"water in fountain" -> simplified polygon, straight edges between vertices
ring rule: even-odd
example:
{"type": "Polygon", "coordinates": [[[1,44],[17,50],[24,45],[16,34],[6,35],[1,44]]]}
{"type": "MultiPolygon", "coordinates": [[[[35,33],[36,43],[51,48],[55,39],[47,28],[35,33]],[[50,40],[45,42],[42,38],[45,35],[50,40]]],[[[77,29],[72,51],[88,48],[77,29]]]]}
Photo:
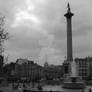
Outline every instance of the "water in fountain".
{"type": "Polygon", "coordinates": [[[77,66],[75,61],[72,61],[71,64],[71,73],[69,77],[68,76],[68,81],[65,81],[63,87],[63,88],[74,89],[78,89],[85,88],[85,84],[84,83],[80,78],[77,73],[77,66]]]}

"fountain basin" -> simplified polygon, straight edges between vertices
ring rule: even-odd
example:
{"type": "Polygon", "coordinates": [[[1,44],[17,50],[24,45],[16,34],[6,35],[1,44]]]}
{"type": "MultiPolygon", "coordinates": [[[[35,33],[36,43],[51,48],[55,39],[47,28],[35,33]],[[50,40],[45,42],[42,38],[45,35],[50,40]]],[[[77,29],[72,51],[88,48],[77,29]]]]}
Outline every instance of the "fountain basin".
{"type": "Polygon", "coordinates": [[[64,82],[63,84],[63,88],[72,89],[84,89],[85,87],[85,83],[82,81],[81,81],[79,77],[69,77],[68,81],[64,82]]]}
{"type": "Polygon", "coordinates": [[[81,89],[85,88],[85,85],[82,83],[77,83],[79,82],[75,83],[69,82],[71,83],[66,82],[68,83],[64,83],[63,88],[72,89],[81,89]]]}

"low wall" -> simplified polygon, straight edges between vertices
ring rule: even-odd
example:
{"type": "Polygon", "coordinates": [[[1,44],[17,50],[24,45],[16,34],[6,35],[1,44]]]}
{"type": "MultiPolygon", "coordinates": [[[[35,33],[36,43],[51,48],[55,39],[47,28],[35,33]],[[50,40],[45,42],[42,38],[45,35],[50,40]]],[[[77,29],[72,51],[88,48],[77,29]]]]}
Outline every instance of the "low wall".
{"type": "Polygon", "coordinates": [[[22,92],[64,92],[62,91],[39,91],[41,90],[37,91],[33,91],[29,90],[25,90],[22,92]]]}

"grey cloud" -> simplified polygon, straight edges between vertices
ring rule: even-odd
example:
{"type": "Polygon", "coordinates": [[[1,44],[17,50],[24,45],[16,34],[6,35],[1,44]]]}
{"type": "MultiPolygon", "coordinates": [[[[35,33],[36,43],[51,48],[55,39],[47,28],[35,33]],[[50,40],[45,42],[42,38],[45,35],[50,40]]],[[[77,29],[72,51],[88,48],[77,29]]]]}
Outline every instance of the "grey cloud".
{"type": "MultiPolygon", "coordinates": [[[[30,26],[31,27],[27,27],[25,24],[25,22],[20,26],[15,28],[11,28],[9,27],[9,31],[12,36],[13,34],[13,36],[6,44],[6,52],[9,53],[11,58],[24,57],[28,57],[32,56],[35,60],[38,59],[39,56],[41,56],[39,59],[39,63],[43,64],[45,57],[46,52],[47,54],[47,50],[50,56],[48,62],[56,64],[55,61],[56,59],[59,65],[64,60],[64,56],[66,56],[66,20],[64,16],[67,10],[67,0],[45,0],[41,3],[35,3],[36,5],[36,9],[32,12],[41,20],[41,24],[40,25],[36,24],[38,25],[33,24],[33,22],[28,22],[30,26]]],[[[91,41],[92,19],[92,15],[91,11],[92,9],[91,2],[92,4],[91,0],[86,0],[82,1],[78,0],[69,0],[73,14],[74,12],[75,14],[73,18],[73,41],[74,57],[79,56],[81,56],[92,55],[91,52],[92,46],[91,41]]],[[[14,17],[16,12],[16,7],[19,7],[21,4],[23,7],[24,3],[24,0],[8,0],[6,3],[6,0],[0,0],[0,11],[4,13],[8,21],[8,26],[10,26],[14,21],[14,17]]],[[[36,1],[37,0],[33,1],[36,2],[36,1]]]]}

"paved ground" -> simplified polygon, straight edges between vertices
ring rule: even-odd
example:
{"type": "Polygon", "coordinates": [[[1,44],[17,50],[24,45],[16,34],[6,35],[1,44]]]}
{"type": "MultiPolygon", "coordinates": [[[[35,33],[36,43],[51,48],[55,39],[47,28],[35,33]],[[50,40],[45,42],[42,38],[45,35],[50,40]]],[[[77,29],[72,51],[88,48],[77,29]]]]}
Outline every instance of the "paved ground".
{"type": "MultiPolygon", "coordinates": [[[[84,92],[81,90],[69,90],[65,89],[63,90],[61,86],[45,86],[45,90],[48,90],[46,89],[50,90],[53,89],[51,90],[56,90],[60,91],[61,90],[65,92],[84,92]]],[[[2,87],[3,92],[22,92],[24,91],[14,90],[13,90],[11,85],[7,86],[9,87],[2,87]]],[[[89,92],[89,88],[92,88],[92,86],[88,86],[84,91],[85,92],[89,92]]],[[[91,92],[92,92],[92,91],[91,90],[91,92]]]]}
{"type": "Polygon", "coordinates": [[[2,88],[2,92],[20,92],[17,90],[13,90],[7,87],[3,87],[5,88],[2,88]]]}

